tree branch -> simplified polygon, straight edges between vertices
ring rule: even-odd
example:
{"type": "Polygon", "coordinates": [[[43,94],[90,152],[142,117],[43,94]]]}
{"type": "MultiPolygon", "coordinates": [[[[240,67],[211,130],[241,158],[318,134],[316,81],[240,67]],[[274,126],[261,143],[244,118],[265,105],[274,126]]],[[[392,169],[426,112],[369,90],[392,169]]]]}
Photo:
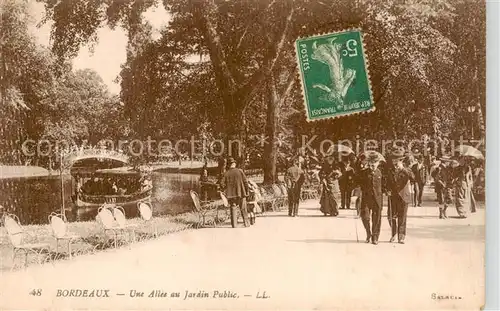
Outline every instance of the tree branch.
{"type": "Polygon", "coordinates": [[[296,79],[295,72],[292,70],[289,75],[288,78],[285,89],[283,91],[280,96],[279,107],[281,107],[284,103],[284,102],[288,95],[291,91],[296,81],[296,79]]]}
{"type": "Polygon", "coordinates": [[[279,57],[284,46],[287,38],[294,11],[294,8],[293,3],[289,14],[287,17],[286,23],[280,39],[279,42],[275,48],[275,55],[271,63],[271,67],[267,70],[272,71],[276,62],[279,57]]]}
{"type": "Polygon", "coordinates": [[[264,58],[264,62],[269,62],[270,66],[264,66],[259,70],[251,76],[251,77],[237,92],[236,96],[240,102],[243,107],[247,104],[248,100],[250,94],[253,93],[253,89],[260,86],[263,81],[263,77],[269,74],[273,71],[275,65],[285,45],[294,11],[293,3],[289,15],[288,13],[286,24],[284,28],[279,41],[277,41],[276,46],[270,49],[268,55],[264,58]]]}
{"type": "MultiPolygon", "coordinates": [[[[236,46],[235,50],[238,50],[240,47],[243,41],[243,40],[247,33],[249,28],[254,24],[256,18],[259,17],[259,14],[255,14],[250,20],[246,26],[244,31],[238,42],[237,46],[236,46]]],[[[265,11],[268,11],[276,2],[276,0],[274,0],[267,6],[265,11]]]]}
{"type": "Polygon", "coordinates": [[[215,73],[219,72],[218,79],[222,85],[218,86],[222,88],[228,88],[230,92],[234,92],[236,85],[234,78],[232,75],[226,60],[227,58],[221,43],[221,39],[214,24],[211,19],[217,8],[213,0],[209,0],[204,2],[204,7],[206,7],[206,12],[201,12],[202,17],[204,24],[204,35],[212,62],[216,68],[215,73]]]}

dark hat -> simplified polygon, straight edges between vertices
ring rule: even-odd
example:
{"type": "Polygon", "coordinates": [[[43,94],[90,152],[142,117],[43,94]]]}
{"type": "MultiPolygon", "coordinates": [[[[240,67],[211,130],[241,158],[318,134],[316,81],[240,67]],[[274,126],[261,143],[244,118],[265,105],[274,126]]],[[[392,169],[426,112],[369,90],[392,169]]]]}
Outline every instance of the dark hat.
{"type": "Polygon", "coordinates": [[[369,163],[376,163],[381,161],[381,157],[378,155],[374,153],[370,153],[366,158],[366,161],[369,163]]]}
{"type": "Polygon", "coordinates": [[[233,157],[229,157],[227,160],[227,164],[230,165],[236,163],[236,161],[233,157]]]}
{"type": "Polygon", "coordinates": [[[406,155],[405,149],[401,147],[397,147],[392,151],[391,155],[391,159],[400,160],[402,160],[406,155]]]}

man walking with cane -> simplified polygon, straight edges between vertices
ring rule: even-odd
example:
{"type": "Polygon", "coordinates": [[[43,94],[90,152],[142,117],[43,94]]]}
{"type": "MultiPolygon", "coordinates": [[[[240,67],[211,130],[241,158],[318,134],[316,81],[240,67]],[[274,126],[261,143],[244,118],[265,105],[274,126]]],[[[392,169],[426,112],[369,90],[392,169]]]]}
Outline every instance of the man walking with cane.
{"type": "Polygon", "coordinates": [[[389,171],[388,181],[389,191],[387,192],[390,202],[390,210],[389,214],[392,233],[390,242],[394,242],[397,234],[398,234],[398,242],[403,245],[404,243],[406,232],[406,225],[408,204],[412,201],[412,195],[409,183],[414,182],[414,176],[411,170],[403,165],[404,154],[404,149],[400,148],[395,150],[392,156],[392,160],[393,168],[389,171]]]}
{"type": "Polygon", "coordinates": [[[370,243],[370,239],[373,245],[377,245],[379,237],[381,225],[382,199],[382,195],[383,177],[379,165],[382,157],[372,153],[367,157],[368,167],[362,170],[359,174],[357,182],[360,186],[362,194],[360,213],[363,224],[367,234],[366,243],[370,243]],[[370,225],[370,216],[371,218],[371,228],[370,225]]]}
{"type": "Polygon", "coordinates": [[[289,208],[288,215],[295,218],[298,214],[298,209],[300,198],[301,191],[301,187],[305,179],[304,171],[300,167],[300,161],[298,157],[293,158],[293,164],[287,171],[285,175],[285,182],[288,189],[288,200],[289,208]]]}
{"type": "Polygon", "coordinates": [[[244,173],[241,169],[236,168],[236,162],[233,158],[229,158],[228,161],[229,169],[224,174],[222,181],[222,188],[225,189],[225,193],[228,199],[231,211],[231,224],[234,229],[237,224],[237,207],[240,209],[244,224],[245,228],[250,226],[246,205],[246,198],[249,192],[248,185],[246,177],[244,173]]]}

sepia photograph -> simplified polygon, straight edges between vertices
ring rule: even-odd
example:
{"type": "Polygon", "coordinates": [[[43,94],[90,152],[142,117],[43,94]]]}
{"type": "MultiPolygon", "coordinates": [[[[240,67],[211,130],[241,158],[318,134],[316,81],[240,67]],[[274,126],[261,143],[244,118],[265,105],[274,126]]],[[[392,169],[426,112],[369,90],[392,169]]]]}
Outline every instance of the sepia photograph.
{"type": "Polygon", "coordinates": [[[487,210],[486,199],[486,0],[1,0],[0,13],[0,310],[483,310],[485,303],[485,226],[487,210]]]}

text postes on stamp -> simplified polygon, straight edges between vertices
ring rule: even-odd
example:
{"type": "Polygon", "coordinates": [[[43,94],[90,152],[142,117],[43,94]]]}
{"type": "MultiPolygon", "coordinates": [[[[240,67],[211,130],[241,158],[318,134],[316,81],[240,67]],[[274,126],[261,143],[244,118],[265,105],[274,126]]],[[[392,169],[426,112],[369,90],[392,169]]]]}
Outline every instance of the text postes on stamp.
{"type": "Polygon", "coordinates": [[[296,50],[306,109],[307,120],[316,120],[343,116],[355,113],[374,111],[374,106],[367,65],[367,61],[364,51],[361,30],[349,30],[348,31],[312,36],[296,40],[296,50]]]}

